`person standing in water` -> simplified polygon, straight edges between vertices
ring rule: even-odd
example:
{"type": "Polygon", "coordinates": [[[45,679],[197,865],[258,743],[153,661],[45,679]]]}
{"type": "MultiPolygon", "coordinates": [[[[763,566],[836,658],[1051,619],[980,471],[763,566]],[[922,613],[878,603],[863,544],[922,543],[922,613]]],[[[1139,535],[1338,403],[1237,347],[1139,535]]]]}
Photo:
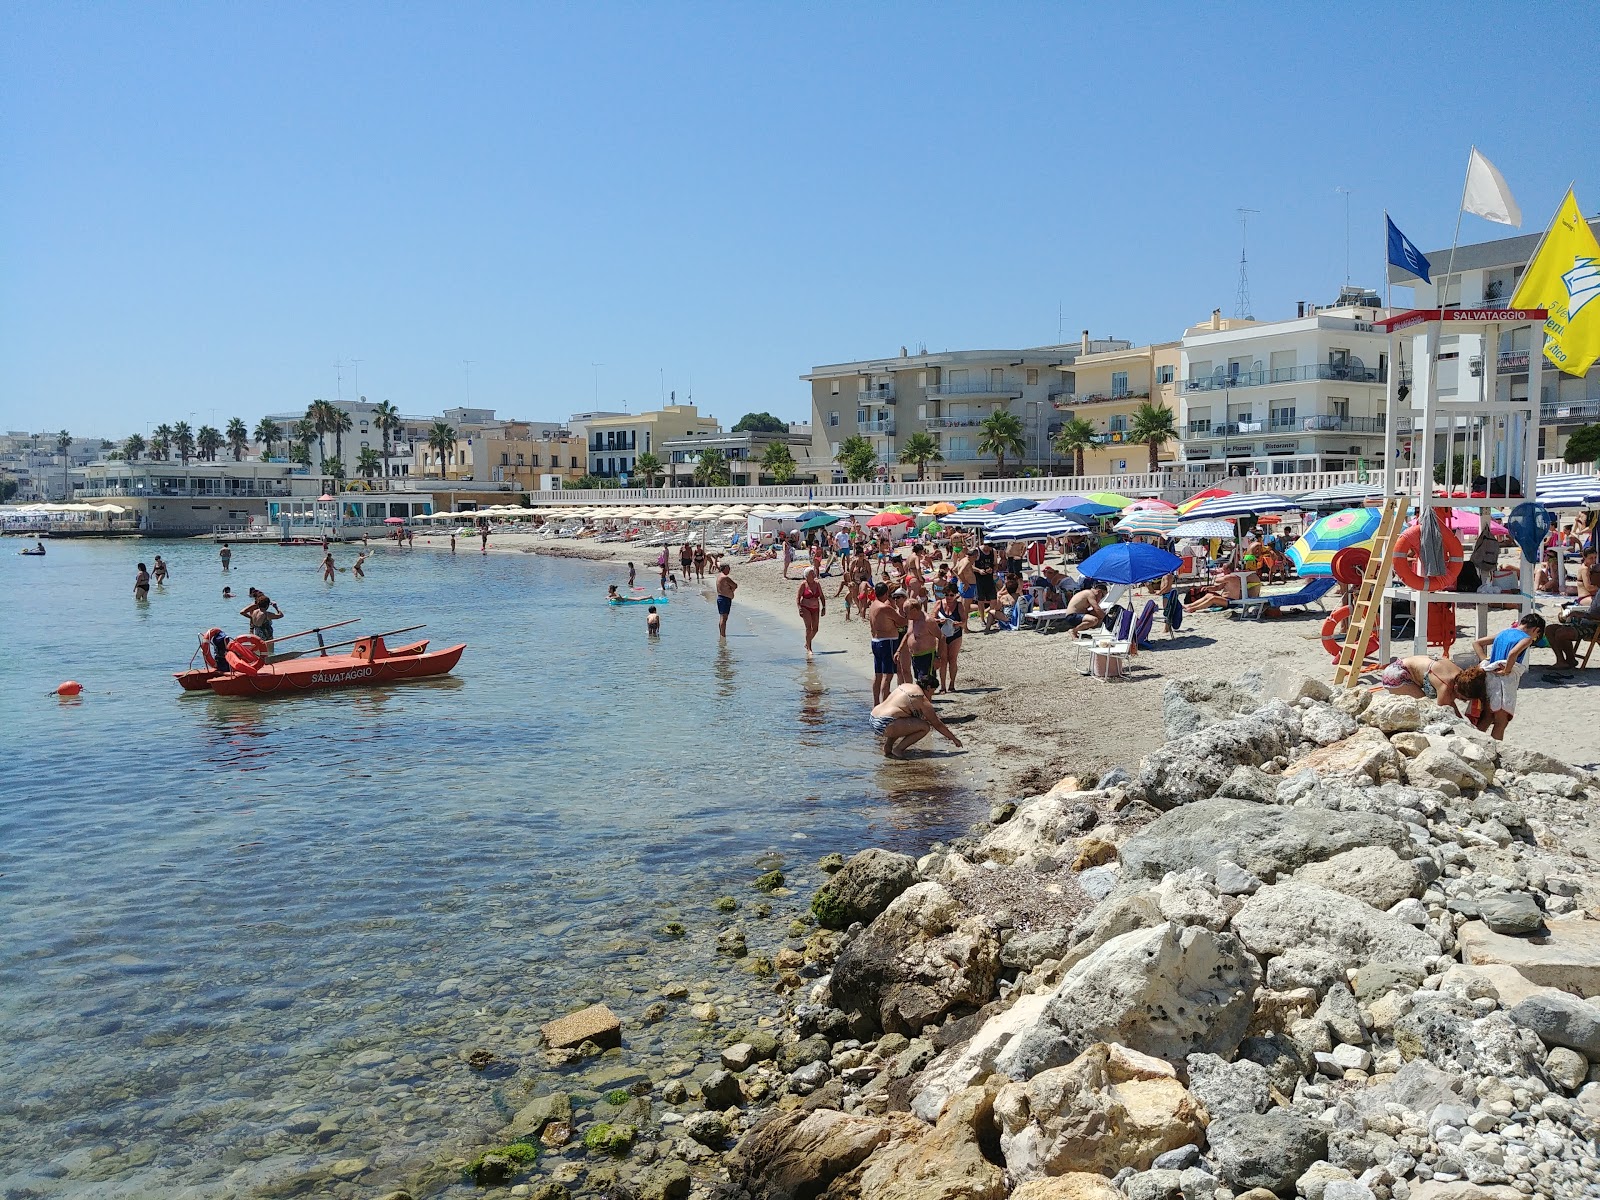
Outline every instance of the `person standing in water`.
{"type": "Polygon", "coordinates": [[[647,636],[652,637],[659,636],[660,628],[660,616],[656,606],[651,604],[647,611],[647,636]]]}
{"type": "Polygon", "coordinates": [[[457,535],[453,530],[450,535],[450,553],[455,554],[457,550],[457,535]]]}
{"type": "Polygon", "coordinates": [[[164,584],[168,577],[169,572],[167,564],[158,553],[154,558],[154,567],[152,576],[153,582],[159,585],[164,584]]]}
{"type": "Polygon", "coordinates": [[[631,561],[627,563],[628,571],[628,585],[631,591],[635,589],[636,573],[635,564],[631,561]]]}
{"type": "MultiPolygon", "coordinates": [[[[717,597],[716,602],[719,619],[719,637],[726,638],[726,628],[728,617],[731,612],[734,594],[739,584],[732,579],[729,565],[723,564],[716,582],[717,597]]],[[[697,557],[697,566],[704,560],[697,557]]]]}
{"type": "Polygon", "coordinates": [[[331,549],[326,550],[322,565],[322,571],[323,579],[327,582],[335,582],[335,564],[331,549]]]}
{"type": "Polygon", "coordinates": [[[797,604],[804,628],[806,661],[813,660],[812,643],[820,628],[820,622],[826,613],[826,595],[819,582],[818,572],[815,567],[807,567],[797,593],[797,604]]]}
{"type": "Polygon", "coordinates": [[[146,564],[140,562],[137,566],[136,578],[133,591],[135,601],[144,601],[148,599],[151,580],[146,564]]]}
{"type": "Polygon", "coordinates": [[[363,565],[368,556],[368,552],[364,550],[357,557],[354,561],[352,568],[353,574],[359,578],[364,578],[364,574],[363,565]]]}
{"type": "Polygon", "coordinates": [[[223,542],[219,551],[219,556],[221,563],[221,568],[223,572],[228,572],[230,568],[232,552],[227,542],[223,542]]]}

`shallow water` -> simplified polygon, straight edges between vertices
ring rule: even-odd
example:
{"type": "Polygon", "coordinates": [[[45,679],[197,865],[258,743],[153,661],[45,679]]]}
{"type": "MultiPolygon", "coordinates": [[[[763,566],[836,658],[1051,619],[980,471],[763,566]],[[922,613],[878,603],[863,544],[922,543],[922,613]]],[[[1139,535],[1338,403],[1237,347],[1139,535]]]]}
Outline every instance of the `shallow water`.
{"type": "Polygon", "coordinates": [[[640,609],[610,610],[599,598],[626,568],[536,556],[375,549],[367,578],[320,582],[318,549],[238,547],[226,577],[206,542],[51,542],[47,558],[21,558],[0,542],[0,680],[6,765],[0,802],[0,1196],[238,1195],[330,1160],[364,1159],[363,1191],[499,1127],[508,1101],[492,1080],[458,1068],[467,1047],[519,1035],[578,1003],[607,1000],[628,1023],[664,978],[700,979],[711,971],[709,899],[724,891],[746,897],[761,852],[777,849],[799,888],[819,853],[877,844],[914,852],[965,827],[980,807],[960,786],[927,793],[939,770],[885,766],[863,734],[865,686],[836,660],[804,664],[798,635],[742,607],[719,645],[712,606],[695,590],[672,599],[659,640],[647,640],[640,609]],[[242,600],[220,600],[223,583],[264,587],[285,610],[279,634],[358,615],[369,632],[424,622],[435,646],[469,643],[454,678],[264,702],[181,694],[173,680],[208,624],[243,633],[242,600]],[[131,598],[134,563],[162,553],[174,575],[142,605],[131,598]],[[657,936],[669,918],[692,926],[681,943],[657,936]],[[76,702],[49,694],[65,678],[85,684],[76,702]]]}

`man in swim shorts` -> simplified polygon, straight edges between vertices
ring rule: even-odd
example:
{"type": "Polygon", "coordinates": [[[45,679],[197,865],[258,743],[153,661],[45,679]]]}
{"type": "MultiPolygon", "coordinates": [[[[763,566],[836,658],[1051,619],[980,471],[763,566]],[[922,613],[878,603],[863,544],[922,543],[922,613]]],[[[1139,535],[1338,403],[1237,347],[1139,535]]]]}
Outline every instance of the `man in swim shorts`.
{"type": "Polygon", "coordinates": [[[878,581],[873,590],[873,599],[866,613],[873,661],[873,704],[878,705],[893,691],[897,672],[896,656],[901,617],[891,602],[888,583],[878,581]]]}
{"type": "Polygon", "coordinates": [[[935,730],[958,748],[963,745],[940,719],[930,699],[937,681],[930,676],[925,676],[917,682],[894,687],[886,698],[874,706],[870,713],[869,724],[873,734],[884,739],[883,752],[886,758],[903,758],[905,749],[925,737],[930,729],[935,730]]]}
{"type": "Polygon", "coordinates": [[[897,674],[908,676],[912,679],[936,678],[944,653],[944,639],[937,624],[927,618],[925,602],[918,598],[911,598],[905,604],[906,633],[897,652],[897,674]]]}
{"type": "MultiPolygon", "coordinates": [[[[716,602],[719,619],[719,637],[726,638],[726,628],[733,601],[733,596],[739,584],[731,578],[730,565],[725,563],[720,566],[716,584],[717,595],[716,602]]],[[[697,559],[697,565],[704,560],[697,559]]]]}

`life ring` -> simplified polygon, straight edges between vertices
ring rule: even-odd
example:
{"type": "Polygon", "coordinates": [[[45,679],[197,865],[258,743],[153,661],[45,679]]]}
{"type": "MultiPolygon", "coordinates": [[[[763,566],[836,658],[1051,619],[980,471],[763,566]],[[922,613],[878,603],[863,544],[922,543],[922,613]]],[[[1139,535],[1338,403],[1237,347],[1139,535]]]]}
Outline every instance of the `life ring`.
{"type": "Polygon", "coordinates": [[[202,655],[208,669],[217,670],[217,665],[211,646],[212,639],[223,631],[218,627],[214,627],[199,635],[199,642],[202,655]]]}
{"type": "Polygon", "coordinates": [[[1347,586],[1358,586],[1362,583],[1367,564],[1370,559],[1370,552],[1367,548],[1359,546],[1350,546],[1337,551],[1333,556],[1330,563],[1330,572],[1336,581],[1347,586]]]}
{"type": "MultiPolygon", "coordinates": [[[[1345,605],[1337,608],[1326,618],[1321,627],[1321,642],[1336,663],[1339,659],[1343,650],[1344,638],[1340,632],[1341,625],[1347,622],[1351,613],[1351,606],[1345,605]]],[[[1380,640],[1378,631],[1374,630],[1370,636],[1365,653],[1368,657],[1377,652],[1380,640]]]]}
{"type": "Polygon", "coordinates": [[[1393,569],[1396,576],[1409,587],[1421,591],[1425,585],[1428,591],[1446,591],[1456,582],[1463,560],[1462,546],[1459,539],[1452,530],[1435,515],[1434,520],[1438,521],[1447,563],[1447,572],[1442,575],[1424,577],[1420,572],[1420,543],[1422,531],[1420,522],[1409,527],[1402,533],[1395,545],[1393,560],[1393,569]]]}
{"type": "Polygon", "coordinates": [[[253,635],[245,635],[234,639],[230,642],[226,655],[227,662],[231,668],[242,673],[253,675],[258,673],[265,660],[268,651],[266,643],[261,639],[253,635]]]}

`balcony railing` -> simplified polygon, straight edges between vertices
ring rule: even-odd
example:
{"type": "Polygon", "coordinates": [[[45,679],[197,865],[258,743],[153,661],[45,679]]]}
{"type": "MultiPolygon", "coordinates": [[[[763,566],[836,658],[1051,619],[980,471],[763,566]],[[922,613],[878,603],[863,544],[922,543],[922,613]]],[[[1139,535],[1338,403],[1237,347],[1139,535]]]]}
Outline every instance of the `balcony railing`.
{"type": "Polygon", "coordinates": [[[983,424],[984,418],[975,416],[943,416],[926,418],[923,423],[928,429],[947,429],[979,427],[983,424]]]}
{"type": "Polygon", "coordinates": [[[1055,390],[1048,393],[1048,398],[1052,404],[1088,404],[1117,401],[1138,400],[1147,400],[1151,397],[1149,391],[1130,391],[1119,393],[1105,392],[1079,393],[1063,390],[1055,390]]]}
{"type": "Polygon", "coordinates": [[[924,390],[930,398],[956,396],[967,396],[997,400],[1020,396],[1024,385],[1013,382],[994,383],[984,379],[972,381],[931,385],[924,390]]]}
{"type": "Polygon", "coordinates": [[[1586,422],[1600,416],[1600,400],[1583,400],[1569,402],[1547,401],[1540,404],[1540,423],[1560,423],[1568,421],[1579,422],[1586,422]]]}
{"type": "Polygon", "coordinates": [[[876,420],[857,420],[858,431],[862,433],[880,433],[890,435],[895,434],[895,422],[893,418],[876,420]]]}
{"type": "Polygon", "coordinates": [[[896,404],[896,395],[893,387],[878,389],[864,389],[857,391],[857,405],[886,404],[896,404]]]}
{"type": "Polygon", "coordinates": [[[1499,352],[1497,362],[1498,373],[1505,373],[1526,372],[1529,368],[1530,355],[1527,350],[1517,351],[1499,352]]]}
{"type": "Polygon", "coordinates": [[[1190,440],[1202,440],[1309,432],[1345,432],[1371,434],[1384,433],[1385,421],[1384,417],[1344,417],[1333,415],[1311,415],[1287,420],[1253,421],[1216,424],[1190,422],[1185,437],[1190,440]]]}
{"type": "Polygon", "coordinates": [[[175,486],[125,488],[117,486],[91,487],[74,486],[75,498],[185,498],[198,497],[228,499],[246,499],[291,496],[293,490],[286,484],[257,483],[254,487],[241,485],[230,489],[202,487],[197,483],[189,487],[175,486]]]}
{"type": "Polygon", "coordinates": [[[1181,388],[1186,392],[1226,390],[1271,384],[1316,380],[1331,380],[1374,384],[1387,382],[1387,372],[1375,368],[1344,366],[1329,364],[1311,364],[1303,366],[1232,372],[1214,372],[1209,376],[1182,381],[1181,388]]]}

